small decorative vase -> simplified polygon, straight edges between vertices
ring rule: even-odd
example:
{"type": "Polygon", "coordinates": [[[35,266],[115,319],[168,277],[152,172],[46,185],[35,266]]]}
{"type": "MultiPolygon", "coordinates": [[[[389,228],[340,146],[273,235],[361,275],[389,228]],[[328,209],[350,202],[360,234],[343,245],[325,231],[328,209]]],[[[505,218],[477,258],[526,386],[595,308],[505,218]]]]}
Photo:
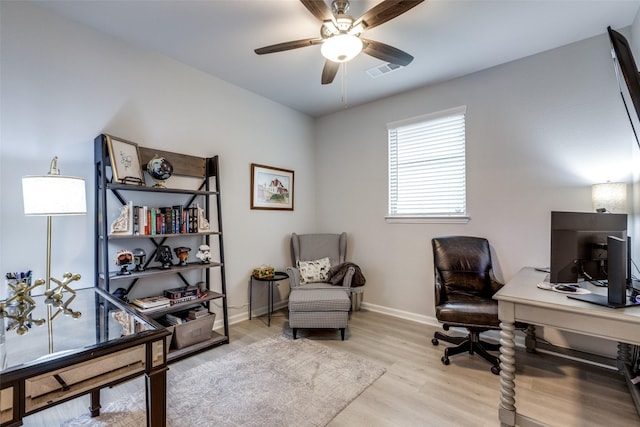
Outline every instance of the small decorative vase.
{"type": "Polygon", "coordinates": [[[159,155],[155,155],[147,164],[147,171],[151,177],[155,180],[156,184],[155,183],[154,188],[165,188],[163,182],[172,176],[173,172],[173,167],[170,162],[163,157],[157,156],[159,155]]]}

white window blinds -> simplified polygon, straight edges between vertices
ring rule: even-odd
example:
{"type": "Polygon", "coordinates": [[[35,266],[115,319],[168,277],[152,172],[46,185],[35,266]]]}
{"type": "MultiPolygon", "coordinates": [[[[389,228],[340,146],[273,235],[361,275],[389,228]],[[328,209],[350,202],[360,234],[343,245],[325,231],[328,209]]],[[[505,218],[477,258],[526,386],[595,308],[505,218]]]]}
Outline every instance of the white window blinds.
{"type": "Polygon", "coordinates": [[[466,216],[465,145],[465,106],[404,121],[388,124],[389,154],[389,217],[443,217],[466,216]]]}

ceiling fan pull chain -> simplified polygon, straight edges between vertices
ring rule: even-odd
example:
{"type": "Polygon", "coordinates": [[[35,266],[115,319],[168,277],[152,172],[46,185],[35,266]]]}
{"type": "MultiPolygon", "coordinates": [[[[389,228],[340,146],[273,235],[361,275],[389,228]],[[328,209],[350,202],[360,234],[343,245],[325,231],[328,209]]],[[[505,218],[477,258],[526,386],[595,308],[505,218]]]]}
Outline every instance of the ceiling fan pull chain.
{"type": "Polygon", "coordinates": [[[347,69],[348,65],[347,63],[343,63],[341,69],[342,67],[342,101],[344,109],[348,108],[347,99],[347,69]]]}

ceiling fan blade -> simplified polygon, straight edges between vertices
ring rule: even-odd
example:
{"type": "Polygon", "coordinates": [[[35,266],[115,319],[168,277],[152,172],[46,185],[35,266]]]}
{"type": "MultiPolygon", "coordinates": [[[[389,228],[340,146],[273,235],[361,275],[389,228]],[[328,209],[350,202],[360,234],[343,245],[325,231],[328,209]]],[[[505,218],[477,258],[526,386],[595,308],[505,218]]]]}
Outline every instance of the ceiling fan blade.
{"type": "Polygon", "coordinates": [[[293,41],[285,42],[263,47],[254,50],[256,54],[260,55],[278,52],[300,48],[322,43],[324,39],[320,38],[308,38],[310,39],[305,39],[293,41]]]}
{"type": "Polygon", "coordinates": [[[325,63],[322,74],[321,82],[323,85],[332,83],[337,73],[340,66],[340,63],[327,60],[325,63]]]}
{"type": "Polygon", "coordinates": [[[369,55],[387,62],[403,66],[407,66],[414,58],[409,54],[401,50],[383,43],[365,39],[361,39],[365,45],[363,52],[369,55]]]}
{"type": "Polygon", "coordinates": [[[333,20],[334,17],[328,5],[322,0],[300,0],[303,5],[318,19],[323,22],[329,20],[333,20]]]}
{"type": "Polygon", "coordinates": [[[360,23],[366,30],[382,24],[406,12],[424,1],[425,0],[387,0],[383,1],[366,12],[354,22],[353,27],[357,27],[360,23]]]}

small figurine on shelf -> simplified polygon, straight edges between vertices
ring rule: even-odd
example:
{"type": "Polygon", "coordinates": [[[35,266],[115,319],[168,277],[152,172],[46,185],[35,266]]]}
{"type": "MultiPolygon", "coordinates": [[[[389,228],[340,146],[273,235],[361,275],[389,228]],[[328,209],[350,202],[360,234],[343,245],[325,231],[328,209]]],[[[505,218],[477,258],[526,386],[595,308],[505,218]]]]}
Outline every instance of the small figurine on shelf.
{"type": "Polygon", "coordinates": [[[182,266],[186,266],[187,264],[187,260],[191,249],[187,247],[181,246],[179,247],[174,248],[174,251],[179,261],[178,265],[182,266]]]}
{"type": "Polygon", "coordinates": [[[145,270],[144,263],[145,265],[146,259],[146,252],[141,248],[136,248],[132,251],[133,255],[133,258],[135,266],[135,271],[140,272],[145,270]]]}
{"type": "Polygon", "coordinates": [[[211,259],[210,248],[208,245],[204,244],[199,246],[196,256],[200,261],[203,264],[209,264],[211,259]]]}
{"type": "Polygon", "coordinates": [[[171,268],[173,255],[172,255],[170,246],[164,245],[160,245],[157,249],[155,260],[156,261],[161,263],[161,269],[167,269],[171,268]]]}
{"type": "Polygon", "coordinates": [[[133,263],[134,257],[133,259],[133,254],[130,250],[126,249],[121,249],[116,253],[115,264],[120,267],[120,272],[119,270],[118,275],[128,275],[132,273],[128,270],[128,266],[133,263]]]}

